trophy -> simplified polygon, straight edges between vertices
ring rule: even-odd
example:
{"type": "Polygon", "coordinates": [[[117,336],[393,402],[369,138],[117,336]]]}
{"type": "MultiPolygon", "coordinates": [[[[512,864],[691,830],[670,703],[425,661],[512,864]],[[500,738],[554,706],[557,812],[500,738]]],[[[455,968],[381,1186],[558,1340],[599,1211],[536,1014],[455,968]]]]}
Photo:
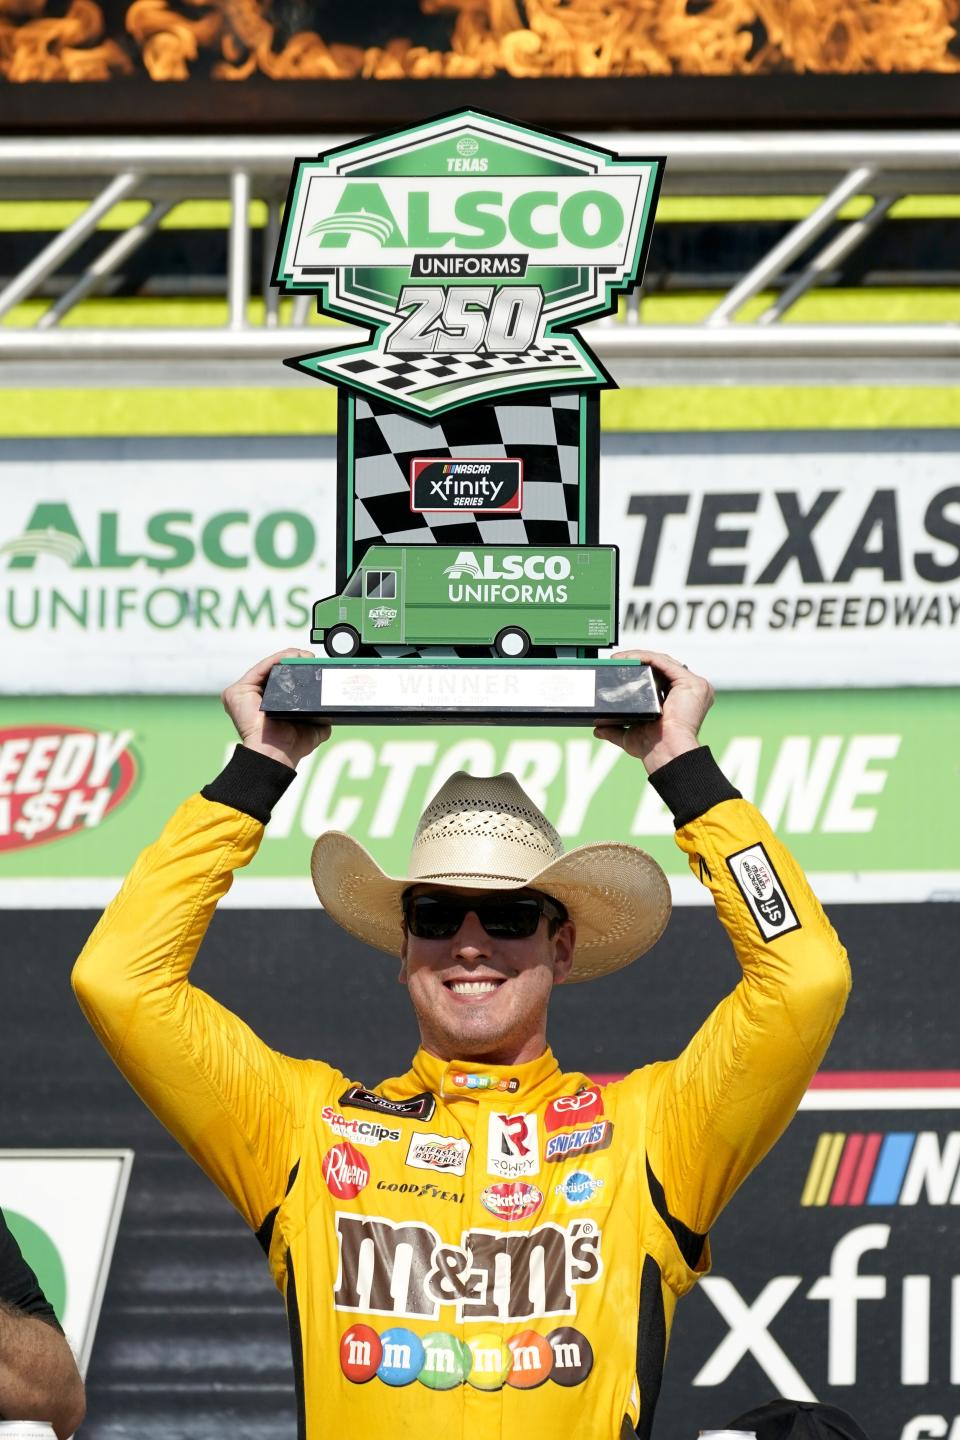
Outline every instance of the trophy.
{"type": "Polygon", "coordinates": [[[642,275],[665,161],[622,157],[601,148],[468,109],[295,162],[273,280],[285,294],[315,292],[320,312],[366,326],[369,340],[285,362],[338,387],[337,589],[314,602],[310,639],[324,654],[277,664],[269,677],[262,708],[271,715],[308,721],[406,723],[417,713],[433,721],[526,724],[629,724],[661,713],[656,683],[648,665],[600,656],[618,642],[618,547],[599,544],[599,395],[612,381],[570,325],[611,311],[642,275]]]}

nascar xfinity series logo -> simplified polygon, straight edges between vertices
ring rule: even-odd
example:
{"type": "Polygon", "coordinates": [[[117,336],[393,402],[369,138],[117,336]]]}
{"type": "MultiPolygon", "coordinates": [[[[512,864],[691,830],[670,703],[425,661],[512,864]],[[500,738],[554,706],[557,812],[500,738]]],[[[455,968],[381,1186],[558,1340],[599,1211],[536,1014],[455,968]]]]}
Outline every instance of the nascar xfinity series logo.
{"type": "Polygon", "coordinates": [[[448,512],[460,509],[498,513],[521,513],[523,461],[519,459],[504,458],[443,461],[428,457],[414,457],[411,462],[411,509],[415,512],[448,512]]]}
{"type": "Polygon", "coordinates": [[[372,327],[370,342],[287,361],[294,367],[428,417],[482,399],[536,389],[609,384],[609,378],[568,325],[613,310],[618,296],[642,277],[664,160],[623,158],[592,145],[507,122],[482,112],[465,110],[389,135],[347,145],[295,164],[273,281],[287,293],[314,292],[322,311],[372,327]]]}

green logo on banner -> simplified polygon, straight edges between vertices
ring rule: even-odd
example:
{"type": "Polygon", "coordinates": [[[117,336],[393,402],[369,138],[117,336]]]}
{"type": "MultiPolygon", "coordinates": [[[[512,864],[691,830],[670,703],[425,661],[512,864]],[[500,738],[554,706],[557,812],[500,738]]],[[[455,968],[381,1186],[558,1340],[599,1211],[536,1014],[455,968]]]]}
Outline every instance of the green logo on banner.
{"type": "Polygon", "coordinates": [[[420,415],[433,416],[471,402],[527,391],[610,384],[610,378],[569,326],[614,310],[619,295],[642,277],[664,160],[625,158],[581,142],[466,109],[390,135],[350,144],[295,165],[273,281],[286,292],[314,292],[322,311],[372,328],[369,343],[291,359],[286,363],[334,383],[371,394],[420,415]]]}
{"type": "Polygon", "coordinates": [[[62,1325],[66,1311],[67,1284],[65,1267],[61,1255],[48,1233],[32,1220],[14,1211],[4,1210],[4,1216],[10,1230],[16,1240],[27,1263],[35,1273],[40,1287],[62,1325]]]}

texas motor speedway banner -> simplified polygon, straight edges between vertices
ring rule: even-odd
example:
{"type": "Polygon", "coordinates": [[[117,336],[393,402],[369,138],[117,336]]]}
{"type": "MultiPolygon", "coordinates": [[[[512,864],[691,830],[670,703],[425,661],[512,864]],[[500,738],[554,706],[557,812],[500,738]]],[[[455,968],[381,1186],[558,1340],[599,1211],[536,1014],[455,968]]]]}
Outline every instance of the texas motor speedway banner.
{"type": "Polygon", "coordinates": [[[790,432],[605,436],[601,469],[601,537],[621,545],[621,647],[645,644],[676,654],[726,688],[955,684],[960,676],[960,439],[957,431],[790,432]]]}
{"type": "MultiPolygon", "coordinates": [[[[960,684],[960,435],[953,431],[632,433],[603,435],[599,540],[620,548],[620,646],[665,648],[715,680],[718,690],[960,684]]],[[[6,662],[0,674],[0,693],[99,693],[215,694],[258,657],[287,644],[307,644],[311,603],[334,589],[335,454],[333,438],[0,441],[0,637],[6,662]]]]}

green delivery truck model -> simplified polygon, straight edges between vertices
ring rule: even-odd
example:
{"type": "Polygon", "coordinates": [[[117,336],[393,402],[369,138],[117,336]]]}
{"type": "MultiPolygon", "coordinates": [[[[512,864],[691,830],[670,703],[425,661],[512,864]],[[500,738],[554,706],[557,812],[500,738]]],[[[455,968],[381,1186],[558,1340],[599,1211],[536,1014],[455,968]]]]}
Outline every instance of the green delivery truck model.
{"type": "Polygon", "coordinates": [[[471,549],[439,545],[371,546],[342,593],[319,600],[314,604],[311,640],[323,644],[328,656],[347,657],[356,654],[361,645],[492,645],[500,656],[514,658],[525,655],[532,645],[607,647],[617,641],[617,585],[618,553],[616,546],[535,547],[481,546],[471,549]]]}

